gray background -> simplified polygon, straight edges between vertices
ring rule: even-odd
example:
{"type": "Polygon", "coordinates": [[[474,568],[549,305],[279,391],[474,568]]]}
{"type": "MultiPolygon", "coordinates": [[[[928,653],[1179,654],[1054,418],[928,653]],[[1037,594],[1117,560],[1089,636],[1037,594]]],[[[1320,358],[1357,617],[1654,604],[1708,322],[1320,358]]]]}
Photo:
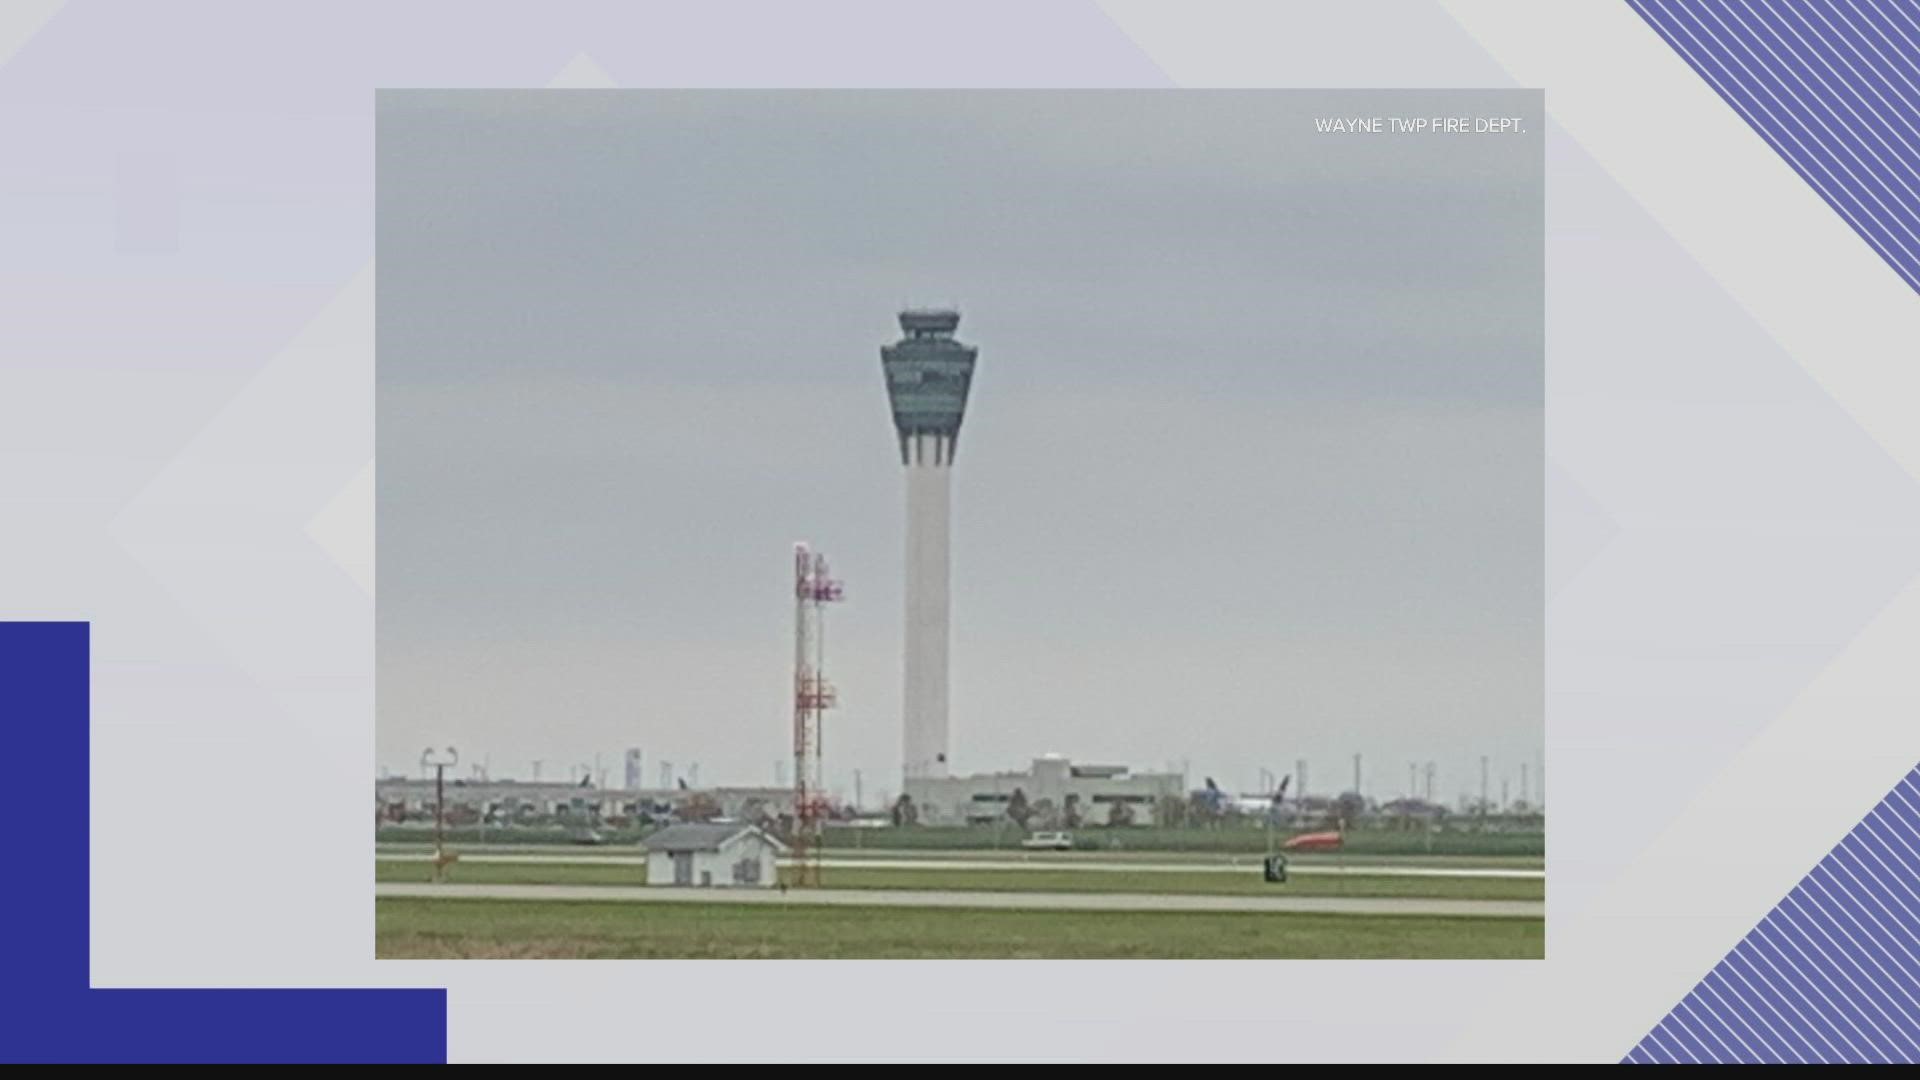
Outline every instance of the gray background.
{"type": "Polygon", "coordinates": [[[1538,772],[1542,716],[1542,162],[1538,92],[384,92],[378,102],[379,763],[407,771],[424,745],[454,743],[502,776],[545,758],[548,777],[631,744],[716,782],[767,782],[788,745],[789,544],[812,540],[848,581],[849,603],[830,612],[830,667],[845,706],[829,718],[829,782],[849,791],[857,767],[870,797],[897,784],[902,491],[876,356],[901,303],[956,303],[982,358],[955,475],[953,760],[960,771],[1016,766],[1042,751],[1157,768],[1175,760],[1240,789],[1307,757],[1314,790],[1351,786],[1351,753],[1364,753],[1372,796],[1403,792],[1411,761],[1437,761],[1443,799],[1477,788],[1482,753],[1518,795],[1521,763],[1538,772]],[[1523,135],[1327,135],[1312,120],[1334,116],[1519,116],[1523,135]]]}

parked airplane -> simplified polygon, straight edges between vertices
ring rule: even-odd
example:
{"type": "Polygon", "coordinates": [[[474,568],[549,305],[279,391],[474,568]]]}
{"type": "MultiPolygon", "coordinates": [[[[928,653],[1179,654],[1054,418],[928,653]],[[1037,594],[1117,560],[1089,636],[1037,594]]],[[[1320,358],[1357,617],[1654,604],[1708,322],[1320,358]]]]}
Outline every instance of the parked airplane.
{"type": "Polygon", "coordinates": [[[1218,787],[1213,778],[1209,777],[1205,779],[1205,788],[1195,792],[1194,797],[1208,806],[1216,813],[1234,813],[1255,817],[1261,817],[1276,814],[1283,802],[1290,778],[1284,776],[1272,796],[1232,796],[1218,787]]]}

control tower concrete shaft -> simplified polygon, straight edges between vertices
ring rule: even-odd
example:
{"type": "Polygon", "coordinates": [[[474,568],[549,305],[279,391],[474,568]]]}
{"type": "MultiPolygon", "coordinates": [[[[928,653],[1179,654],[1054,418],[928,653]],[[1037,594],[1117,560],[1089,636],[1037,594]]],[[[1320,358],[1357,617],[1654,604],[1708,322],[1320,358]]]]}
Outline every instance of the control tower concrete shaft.
{"type": "Polygon", "coordinates": [[[906,481],[906,551],[904,673],[904,776],[909,778],[947,776],[949,739],[950,475],[978,349],[954,340],[960,314],[950,310],[907,310],[898,317],[904,337],[880,350],[906,481]]]}

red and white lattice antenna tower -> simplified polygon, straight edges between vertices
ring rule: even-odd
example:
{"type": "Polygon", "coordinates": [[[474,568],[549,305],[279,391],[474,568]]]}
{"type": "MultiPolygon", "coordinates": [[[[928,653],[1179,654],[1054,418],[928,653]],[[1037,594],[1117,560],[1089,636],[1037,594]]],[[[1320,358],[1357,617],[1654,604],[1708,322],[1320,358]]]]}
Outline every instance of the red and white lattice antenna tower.
{"type": "Polygon", "coordinates": [[[794,779],[793,884],[818,885],[820,868],[821,829],[829,811],[822,764],[824,711],[835,704],[835,693],[824,675],[824,605],[842,600],[842,585],[831,577],[825,557],[802,544],[795,544],[796,650],[794,676],[794,779]]]}

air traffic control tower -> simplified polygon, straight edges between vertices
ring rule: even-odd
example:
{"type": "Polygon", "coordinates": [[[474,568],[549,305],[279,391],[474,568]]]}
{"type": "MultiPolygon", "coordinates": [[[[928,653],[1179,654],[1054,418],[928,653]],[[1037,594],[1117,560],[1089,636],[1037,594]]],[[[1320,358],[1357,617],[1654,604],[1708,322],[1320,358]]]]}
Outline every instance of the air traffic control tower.
{"type": "Polygon", "coordinates": [[[958,311],[913,309],[898,315],[903,338],[880,351],[906,478],[906,553],[904,675],[904,777],[945,777],[948,772],[948,718],[950,474],[978,350],[954,340],[959,318],[958,311]]]}

